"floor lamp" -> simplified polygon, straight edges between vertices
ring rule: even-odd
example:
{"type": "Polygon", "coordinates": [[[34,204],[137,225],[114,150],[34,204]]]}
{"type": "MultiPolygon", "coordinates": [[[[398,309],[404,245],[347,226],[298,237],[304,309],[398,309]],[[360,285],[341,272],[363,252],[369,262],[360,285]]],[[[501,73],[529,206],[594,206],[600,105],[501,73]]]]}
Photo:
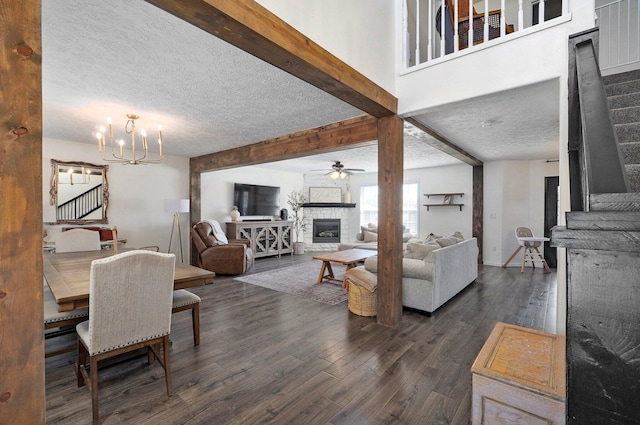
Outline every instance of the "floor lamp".
{"type": "Polygon", "coordinates": [[[184,263],[180,221],[180,213],[189,213],[189,199],[165,199],[165,212],[169,213],[173,213],[174,217],[168,249],[167,252],[170,253],[172,246],[174,233],[177,232],[177,237],[180,248],[180,261],[184,263]]]}

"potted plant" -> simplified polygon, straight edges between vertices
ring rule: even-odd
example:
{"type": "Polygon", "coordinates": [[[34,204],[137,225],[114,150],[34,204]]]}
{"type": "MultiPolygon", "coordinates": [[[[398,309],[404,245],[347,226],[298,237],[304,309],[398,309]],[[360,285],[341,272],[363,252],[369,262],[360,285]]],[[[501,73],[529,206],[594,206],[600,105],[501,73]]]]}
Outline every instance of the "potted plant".
{"type": "Polygon", "coordinates": [[[293,190],[288,196],[287,203],[291,209],[292,213],[291,219],[292,217],[293,224],[292,224],[295,236],[294,247],[294,255],[304,254],[304,241],[299,241],[299,237],[300,233],[304,234],[306,227],[303,214],[301,210],[302,206],[305,202],[305,197],[302,190],[297,191],[293,190]]]}

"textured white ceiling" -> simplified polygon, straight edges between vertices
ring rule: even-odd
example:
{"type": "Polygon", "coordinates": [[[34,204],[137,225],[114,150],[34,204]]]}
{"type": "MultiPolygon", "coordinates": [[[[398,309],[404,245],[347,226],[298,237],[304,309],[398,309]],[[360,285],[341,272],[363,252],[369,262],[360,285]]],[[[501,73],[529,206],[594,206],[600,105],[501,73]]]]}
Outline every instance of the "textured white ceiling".
{"type": "MultiPolygon", "coordinates": [[[[115,136],[123,138],[126,113],[139,114],[138,128],[146,128],[150,134],[158,123],[162,124],[165,154],[192,157],[237,147],[362,115],[361,111],[282,71],[140,0],[65,0],[42,2],[43,88],[43,132],[45,138],[95,144],[93,134],[110,116],[114,121],[115,136]]],[[[557,83],[550,82],[512,92],[444,106],[420,114],[417,119],[432,127],[482,160],[548,158],[557,156],[558,120],[557,83]],[[481,122],[494,121],[494,127],[482,128],[481,122]],[[532,99],[523,105],[522,96],[532,99]]],[[[329,167],[333,161],[340,160],[348,167],[377,171],[377,149],[373,146],[285,161],[272,165],[300,172],[329,167]]],[[[456,164],[461,162],[430,147],[420,139],[407,135],[405,139],[405,169],[456,164]]]]}

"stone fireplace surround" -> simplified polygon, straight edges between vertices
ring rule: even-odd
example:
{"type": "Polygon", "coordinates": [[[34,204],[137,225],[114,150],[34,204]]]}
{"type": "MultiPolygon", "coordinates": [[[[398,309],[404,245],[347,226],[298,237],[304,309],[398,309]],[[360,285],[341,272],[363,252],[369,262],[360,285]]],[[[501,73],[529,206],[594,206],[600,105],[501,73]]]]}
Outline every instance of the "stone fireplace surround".
{"type": "Polygon", "coordinates": [[[350,228],[349,223],[349,208],[339,207],[333,207],[329,208],[323,207],[318,208],[312,207],[304,207],[304,218],[306,226],[304,234],[305,250],[316,252],[333,252],[338,250],[339,242],[333,243],[313,243],[313,219],[340,219],[341,224],[340,228],[341,240],[349,241],[350,228]]]}

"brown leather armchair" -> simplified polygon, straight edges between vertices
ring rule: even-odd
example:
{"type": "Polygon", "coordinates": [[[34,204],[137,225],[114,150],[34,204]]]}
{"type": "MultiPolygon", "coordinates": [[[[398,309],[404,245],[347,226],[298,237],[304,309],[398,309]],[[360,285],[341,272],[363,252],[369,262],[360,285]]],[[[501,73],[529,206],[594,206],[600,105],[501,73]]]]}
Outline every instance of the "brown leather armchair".
{"type": "Polygon", "coordinates": [[[191,229],[192,240],[198,254],[198,261],[199,267],[215,272],[216,274],[231,275],[241,274],[247,271],[253,263],[253,253],[248,240],[234,239],[228,241],[228,243],[222,243],[216,238],[214,230],[211,224],[206,221],[195,224],[191,229]]]}

